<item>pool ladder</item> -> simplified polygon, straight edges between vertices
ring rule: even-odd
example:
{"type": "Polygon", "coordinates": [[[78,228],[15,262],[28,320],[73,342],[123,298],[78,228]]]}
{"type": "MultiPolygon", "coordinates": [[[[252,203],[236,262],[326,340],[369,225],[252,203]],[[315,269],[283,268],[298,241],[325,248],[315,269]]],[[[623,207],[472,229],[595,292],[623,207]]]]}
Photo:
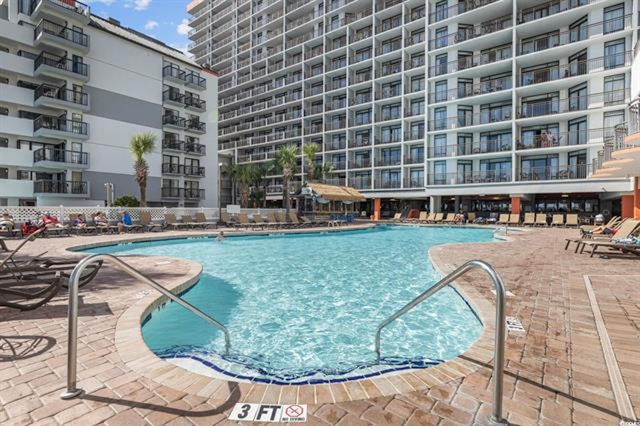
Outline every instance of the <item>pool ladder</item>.
{"type": "Polygon", "coordinates": [[[111,263],[132,277],[148,285],[170,299],[193,313],[224,333],[226,354],[228,354],[230,346],[230,340],[229,333],[226,327],[218,321],[171,292],[152,279],[117,257],[109,254],[94,254],[83,259],[76,265],[71,274],[69,280],[68,325],[67,383],[66,391],[61,394],[61,399],[72,399],[82,394],[82,389],[77,388],[77,355],[78,333],[78,297],[79,281],[84,270],[92,264],[102,261],[111,263]]]}
{"type": "Polygon", "coordinates": [[[487,273],[494,283],[496,295],[495,340],[493,377],[494,381],[493,404],[491,416],[486,421],[488,425],[507,424],[502,417],[504,362],[505,330],[506,322],[505,314],[506,292],[502,279],[494,269],[488,263],[478,260],[473,260],[467,262],[446,276],[437,283],[419,295],[410,302],[390,316],[378,325],[375,337],[375,349],[378,362],[380,362],[380,343],[381,331],[388,325],[445,287],[471,270],[479,269],[487,273]]]}

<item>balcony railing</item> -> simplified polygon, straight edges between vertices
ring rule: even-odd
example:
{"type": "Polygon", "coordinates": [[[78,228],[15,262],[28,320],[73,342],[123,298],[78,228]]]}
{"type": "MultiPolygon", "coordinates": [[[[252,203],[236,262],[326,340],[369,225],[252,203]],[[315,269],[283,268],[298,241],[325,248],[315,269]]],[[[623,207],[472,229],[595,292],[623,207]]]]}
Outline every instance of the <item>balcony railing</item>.
{"type": "Polygon", "coordinates": [[[60,181],[42,180],[34,181],[34,193],[43,194],[61,194],[84,195],[88,195],[88,183],[81,181],[60,181]]]}
{"type": "Polygon", "coordinates": [[[419,177],[407,178],[406,178],[404,182],[404,187],[407,188],[422,188],[425,186],[424,183],[424,176],[419,177]]]}
{"type": "Polygon", "coordinates": [[[186,166],[182,166],[182,171],[185,176],[204,177],[205,175],[205,169],[204,167],[196,166],[190,166],[184,165],[186,166]]]}
{"type": "Polygon", "coordinates": [[[409,156],[405,157],[405,159],[404,163],[407,164],[420,164],[425,162],[425,158],[423,154],[422,155],[416,154],[417,155],[409,156]]]}
{"type": "Polygon", "coordinates": [[[176,79],[183,80],[184,82],[185,74],[187,73],[178,66],[171,64],[163,66],[163,77],[168,78],[166,77],[170,77],[176,79]]]}
{"type": "Polygon", "coordinates": [[[84,47],[88,47],[89,41],[89,36],[81,31],[54,23],[54,22],[43,19],[36,27],[34,31],[36,40],[43,33],[51,35],[84,47]]]}
{"type": "Polygon", "coordinates": [[[354,169],[359,168],[366,168],[371,167],[371,162],[370,158],[356,158],[358,159],[353,159],[349,161],[350,168],[354,169]]]}
{"type": "Polygon", "coordinates": [[[31,15],[37,8],[40,4],[45,3],[50,3],[74,12],[80,15],[88,17],[90,14],[90,10],[89,6],[81,2],[72,0],[32,0],[29,5],[28,10],[22,10],[23,2],[19,3],[21,12],[27,12],[28,15],[31,15]]]}
{"type": "Polygon", "coordinates": [[[162,144],[162,149],[165,150],[169,150],[178,151],[182,152],[184,149],[184,142],[179,140],[169,139],[163,139],[162,144]]]}
{"type": "Polygon", "coordinates": [[[163,91],[163,101],[171,101],[182,104],[184,103],[185,95],[176,90],[169,90],[171,89],[163,91]]]}
{"type": "Polygon", "coordinates": [[[586,40],[594,36],[598,35],[611,33],[623,30],[631,26],[632,19],[632,15],[630,14],[623,17],[619,17],[599,22],[578,28],[553,34],[546,34],[520,43],[520,55],[543,51],[552,48],[586,40]]]}
{"type": "Polygon", "coordinates": [[[511,89],[512,87],[512,81],[511,77],[504,77],[506,78],[501,78],[484,81],[473,85],[466,85],[448,90],[433,92],[429,94],[429,99],[430,103],[434,103],[443,102],[496,92],[511,89]]]}
{"type": "Polygon", "coordinates": [[[519,15],[519,22],[524,23],[531,22],[535,20],[544,18],[575,8],[594,2],[594,0],[554,0],[546,2],[522,10],[519,15]]]}
{"type": "Polygon", "coordinates": [[[466,114],[456,117],[452,117],[439,119],[429,120],[429,131],[451,129],[479,125],[483,125],[506,121],[512,118],[510,109],[497,112],[483,112],[479,114],[466,114]]]}
{"type": "Polygon", "coordinates": [[[207,130],[207,125],[201,121],[199,120],[186,120],[185,123],[186,128],[187,126],[187,130],[191,130],[199,132],[206,132],[207,130]]]}
{"type": "Polygon", "coordinates": [[[607,92],[590,95],[577,96],[561,99],[547,99],[532,101],[524,101],[520,109],[518,118],[528,118],[554,114],[586,110],[592,107],[592,103],[604,106],[611,106],[625,103],[629,95],[629,89],[620,89],[607,92]]]}
{"type": "Polygon", "coordinates": [[[162,198],[174,198],[197,199],[204,199],[205,194],[204,189],[192,188],[163,187],[161,189],[161,194],[162,198]]]}
{"type": "Polygon", "coordinates": [[[525,168],[523,168],[518,175],[518,181],[537,181],[562,180],[585,179],[589,177],[592,171],[592,164],[576,164],[574,165],[552,166],[525,168]]]}
{"type": "Polygon", "coordinates": [[[193,96],[187,96],[189,95],[185,96],[184,101],[185,106],[190,107],[197,109],[204,110],[206,109],[206,101],[200,99],[200,98],[193,96]]]}
{"type": "Polygon", "coordinates": [[[439,76],[451,73],[468,69],[474,67],[484,65],[503,60],[510,59],[512,56],[512,51],[509,47],[508,49],[494,49],[483,53],[479,55],[465,56],[453,61],[446,63],[434,65],[429,68],[429,77],[439,76]]]}
{"type": "Polygon", "coordinates": [[[74,120],[68,120],[68,119],[42,115],[34,120],[34,132],[41,129],[48,129],[57,131],[66,132],[82,135],[88,135],[88,123],[74,120]]]}
{"type": "Polygon", "coordinates": [[[511,170],[501,171],[488,170],[487,171],[442,173],[428,174],[428,185],[450,185],[471,184],[488,183],[511,182],[511,170]]]}
{"type": "Polygon", "coordinates": [[[34,70],[36,70],[43,65],[49,66],[68,72],[84,76],[88,76],[88,65],[78,61],[59,56],[47,52],[43,52],[34,60],[34,70]]]}
{"type": "Polygon", "coordinates": [[[371,189],[371,177],[354,177],[349,179],[349,185],[354,188],[359,189],[371,189]]]}
{"type": "Polygon", "coordinates": [[[376,159],[375,164],[377,166],[397,166],[401,165],[401,158],[398,152],[398,155],[394,156],[389,156],[378,158],[376,159]]]}
{"type": "Polygon", "coordinates": [[[433,50],[450,46],[499,31],[511,27],[513,24],[512,16],[510,14],[505,16],[481,23],[471,28],[463,28],[452,34],[435,38],[429,42],[429,50],[433,50]]]}
{"type": "Polygon", "coordinates": [[[184,151],[186,154],[199,155],[205,155],[206,153],[206,147],[205,145],[193,142],[188,142],[188,141],[184,143],[184,151]]]}
{"type": "Polygon", "coordinates": [[[512,144],[510,140],[486,140],[484,141],[473,141],[468,143],[434,146],[429,147],[429,158],[441,158],[455,156],[462,156],[479,154],[503,152],[512,150],[512,144]]]}
{"type": "Polygon", "coordinates": [[[184,128],[186,126],[186,122],[185,118],[178,116],[180,115],[171,114],[167,114],[162,117],[162,121],[163,125],[171,125],[184,128]]]}
{"type": "Polygon", "coordinates": [[[436,7],[434,11],[429,14],[429,23],[432,24],[461,14],[492,3],[498,0],[467,0],[451,6],[445,7],[436,7]]]}
{"type": "Polygon", "coordinates": [[[401,181],[398,179],[388,180],[382,179],[377,181],[376,181],[375,185],[376,189],[396,189],[401,188],[401,181]]]}
{"type": "Polygon", "coordinates": [[[43,84],[36,89],[34,93],[34,101],[42,97],[51,98],[84,106],[88,106],[88,94],[83,92],[70,89],[54,87],[43,84]]]}
{"type": "Polygon", "coordinates": [[[33,159],[34,163],[45,161],[70,164],[83,165],[88,165],[88,153],[77,151],[66,150],[54,147],[46,147],[33,151],[33,159]]]}
{"type": "Polygon", "coordinates": [[[525,86],[563,79],[587,74],[631,65],[632,55],[632,51],[617,54],[595,58],[584,61],[578,61],[567,64],[542,68],[530,71],[525,71],[520,73],[519,86],[525,86]]]}
{"type": "Polygon", "coordinates": [[[551,132],[526,138],[522,135],[517,142],[516,147],[519,150],[547,148],[569,146],[583,145],[595,143],[602,143],[613,139],[615,132],[615,128],[602,128],[598,129],[592,129],[580,131],[572,131],[559,133],[555,132],[551,132]]]}

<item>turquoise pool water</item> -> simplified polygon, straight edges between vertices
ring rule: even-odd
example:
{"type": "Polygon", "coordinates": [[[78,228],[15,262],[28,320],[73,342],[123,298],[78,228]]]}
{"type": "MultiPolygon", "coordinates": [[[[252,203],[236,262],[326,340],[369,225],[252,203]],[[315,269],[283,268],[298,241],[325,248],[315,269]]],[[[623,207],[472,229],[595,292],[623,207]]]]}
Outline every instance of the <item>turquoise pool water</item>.
{"type": "Polygon", "coordinates": [[[493,240],[492,229],[381,227],[372,230],[328,234],[284,235],[226,238],[222,243],[209,239],[198,239],[129,244],[87,250],[91,252],[171,256],[197,261],[203,265],[204,271],[200,282],[184,293],[183,297],[227,326],[231,336],[231,354],[225,356],[223,335],[205,322],[174,303],[168,303],[152,313],[143,326],[143,336],[149,347],[162,358],[187,359],[219,374],[259,381],[281,383],[317,383],[357,378],[397,369],[426,367],[456,356],[470,346],[481,334],[482,325],[462,297],[451,288],[447,288],[386,328],[382,334],[382,362],[377,364],[374,349],[374,335],[377,324],[441,278],[427,259],[427,250],[434,244],[489,241],[493,240]]]}

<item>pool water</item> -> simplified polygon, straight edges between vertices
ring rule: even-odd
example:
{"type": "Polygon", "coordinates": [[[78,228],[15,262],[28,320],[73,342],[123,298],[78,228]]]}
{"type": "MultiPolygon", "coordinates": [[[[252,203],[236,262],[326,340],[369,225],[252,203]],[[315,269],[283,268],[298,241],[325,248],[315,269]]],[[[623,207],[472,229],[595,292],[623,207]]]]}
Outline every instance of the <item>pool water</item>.
{"type": "Polygon", "coordinates": [[[440,278],[427,257],[427,250],[435,244],[492,241],[492,229],[392,227],[380,226],[371,230],[319,234],[230,237],[221,242],[211,239],[199,239],[138,243],[92,249],[88,252],[135,254],[168,256],[193,260],[203,264],[203,274],[199,282],[181,296],[228,327],[231,338],[231,354],[224,355],[224,335],[203,320],[172,302],[153,312],[143,325],[143,336],[149,348],[161,357],[175,360],[186,359],[218,374],[255,381],[278,383],[323,383],[370,376],[393,370],[427,367],[457,356],[469,347],[481,334],[482,324],[462,297],[453,288],[447,287],[383,330],[381,350],[382,360],[378,364],[374,351],[374,335],[378,324],[440,278]]]}

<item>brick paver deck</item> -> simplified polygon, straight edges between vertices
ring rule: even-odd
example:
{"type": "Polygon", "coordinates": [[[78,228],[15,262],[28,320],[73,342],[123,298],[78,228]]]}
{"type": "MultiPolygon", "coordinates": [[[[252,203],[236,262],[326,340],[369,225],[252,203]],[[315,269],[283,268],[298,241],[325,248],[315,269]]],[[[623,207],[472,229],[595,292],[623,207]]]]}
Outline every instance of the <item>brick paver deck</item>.
{"type": "MultiPolygon", "coordinates": [[[[479,369],[462,378],[448,380],[417,393],[407,379],[388,378],[386,386],[351,383],[325,390],[317,388],[314,395],[292,395],[289,387],[262,387],[229,382],[207,398],[195,394],[203,383],[183,383],[179,390],[144,376],[124,361],[116,346],[115,328],[120,317],[145,294],[146,286],[107,266],[91,284],[81,290],[79,362],[79,384],[87,393],[71,402],[58,399],[65,384],[66,342],[66,299],[61,296],[34,312],[17,312],[0,307],[0,424],[136,425],[141,424],[224,424],[235,402],[249,398],[286,401],[332,400],[342,391],[355,401],[309,405],[309,424],[443,425],[480,423],[491,411],[491,365],[470,356],[465,362],[479,369]]],[[[526,331],[508,333],[505,385],[505,416],[513,424],[619,424],[619,416],[583,277],[589,275],[636,416],[640,416],[640,304],[638,297],[640,259],[629,256],[590,257],[563,250],[564,237],[577,235],[577,230],[537,229],[513,236],[510,242],[438,246],[430,254],[439,269],[446,270],[473,258],[491,262],[502,276],[509,291],[507,315],[519,318],[526,331]]],[[[128,255],[126,260],[166,286],[173,287],[197,276],[200,266],[188,262],[128,255]]],[[[27,248],[33,253],[49,249],[52,256],[69,256],[63,248],[98,239],[114,239],[118,237],[77,237],[41,240],[27,248]]],[[[457,283],[462,288],[477,288],[481,297],[494,303],[488,279],[479,274],[471,274],[457,283]]]]}

